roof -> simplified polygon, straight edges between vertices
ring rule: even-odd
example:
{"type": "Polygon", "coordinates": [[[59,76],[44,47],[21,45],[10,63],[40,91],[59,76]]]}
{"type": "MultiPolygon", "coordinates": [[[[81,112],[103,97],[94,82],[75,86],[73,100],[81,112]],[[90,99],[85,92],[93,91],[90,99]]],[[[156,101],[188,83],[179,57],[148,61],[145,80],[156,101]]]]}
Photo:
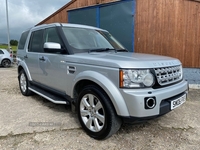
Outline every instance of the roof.
{"type": "Polygon", "coordinates": [[[5,53],[3,54],[7,53],[5,54],[9,54],[8,50],[4,49],[0,49],[1,50],[5,53]]]}
{"type": "Polygon", "coordinates": [[[91,26],[78,24],[66,23],[52,23],[48,24],[44,24],[36,26],[30,29],[33,30],[31,29],[36,30],[43,28],[54,26],[63,26],[67,27],[82,28],[89,29],[98,30],[105,31],[107,30],[103,30],[103,29],[91,26]]]}
{"type": "Polygon", "coordinates": [[[103,30],[103,29],[91,26],[78,24],[66,23],[61,23],[62,26],[70,27],[81,28],[89,29],[100,30],[105,31],[107,30],[103,30]]]}
{"type": "Polygon", "coordinates": [[[0,47],[0,50],[4,51],[8,51],[5,49],[1,49],[0,47]]]}
{"type": "Polygon", "coordinates": [[[65,5],[52,14],[37,24],[36,25],[36,26],[42,24],[48,20],[52,17],[60,12],[69,6],[76,1],[78,0],[72,0],[65,5]]]}

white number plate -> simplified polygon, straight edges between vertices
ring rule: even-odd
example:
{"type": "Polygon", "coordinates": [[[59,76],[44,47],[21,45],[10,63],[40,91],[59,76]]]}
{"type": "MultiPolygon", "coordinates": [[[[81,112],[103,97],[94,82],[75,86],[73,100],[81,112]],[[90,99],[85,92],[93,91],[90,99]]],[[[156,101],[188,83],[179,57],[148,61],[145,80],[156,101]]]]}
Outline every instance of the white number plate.
{"type": "Polygon", "coordinates": [[[172,101],[171,102],[171,110],[176,108],[183,104],[186,100],[186,94],[185,94],[179,98],[172,101]]]}

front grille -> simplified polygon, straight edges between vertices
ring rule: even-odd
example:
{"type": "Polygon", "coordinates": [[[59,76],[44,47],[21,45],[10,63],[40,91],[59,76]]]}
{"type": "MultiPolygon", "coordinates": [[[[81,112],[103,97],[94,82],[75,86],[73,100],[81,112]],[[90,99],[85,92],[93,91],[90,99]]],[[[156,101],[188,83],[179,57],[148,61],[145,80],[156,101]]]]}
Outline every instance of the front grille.
{"type": "Polygon", "coordinates": [[[182,66],[180,65],[178,66],[166,67],[160,68],[156,68],[154,69],[156,76],[158,84],[162,86],[163,85],[171,84],[175,82],[180,81],[182,78],[182,66]]]}

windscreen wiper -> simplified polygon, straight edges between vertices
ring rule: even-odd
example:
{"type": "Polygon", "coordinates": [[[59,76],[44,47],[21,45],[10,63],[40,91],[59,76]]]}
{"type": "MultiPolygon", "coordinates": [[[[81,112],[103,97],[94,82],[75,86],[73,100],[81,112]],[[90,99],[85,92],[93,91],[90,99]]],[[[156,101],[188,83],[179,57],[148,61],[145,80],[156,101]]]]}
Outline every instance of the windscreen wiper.
{"type": "Polygon", "coordinates": [[[115,51],[120,52],[130,52],[126,49],[118,49],[115,51]]]}
{"type": "Polygon", "coordinates": [[[92,49],[88,51],[88,53],[93,52],[103,52],[113,50],[116,52],[116,49],[110,48],[100,48],[96,49],[92,49]]]}

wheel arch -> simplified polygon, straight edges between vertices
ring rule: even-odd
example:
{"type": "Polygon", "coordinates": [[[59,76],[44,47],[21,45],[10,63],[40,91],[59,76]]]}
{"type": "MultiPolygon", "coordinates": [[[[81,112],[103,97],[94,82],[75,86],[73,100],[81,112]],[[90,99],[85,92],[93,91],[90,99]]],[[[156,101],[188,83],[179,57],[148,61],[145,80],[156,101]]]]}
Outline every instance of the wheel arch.
{"type": "Polygon", "coordinates": [[[129,114],[126,104],[121,94],[115,85],[105,76],[97,72],[90,71],[86,71],[84,72],[79,74],[75,79],[75,81],[72,87],[72,89],[73,89],[71,94],[72,98],[77,99],[78,95],[85,86],[90,85],[95,85],[102,89],[104,91],[111,101],[112,105],[113,105],[115,110],[118,115],[123,116],[128,116],[129,114]]]}
{"type": "Polygon", "coordinates": [[[27,66],[24,62],[20,62],[18,65],[18,76],[21,70],[24,70],[26,74],[29,81],[33,80],[32,79],[29,71],[27,66]]]}
{"type": "Polygon", "coordinates": [[[5,60],[9,60],[11,64],[12,61],[8,58],[3,58],[0,63],[2,66],[2,62],[5,60]]]}
{"type": "Polygon", "coordinates": [[[9,60],[10,62],[12,61],[8,58],[3,58],[1,62],[5,60],[9,60]]]}

